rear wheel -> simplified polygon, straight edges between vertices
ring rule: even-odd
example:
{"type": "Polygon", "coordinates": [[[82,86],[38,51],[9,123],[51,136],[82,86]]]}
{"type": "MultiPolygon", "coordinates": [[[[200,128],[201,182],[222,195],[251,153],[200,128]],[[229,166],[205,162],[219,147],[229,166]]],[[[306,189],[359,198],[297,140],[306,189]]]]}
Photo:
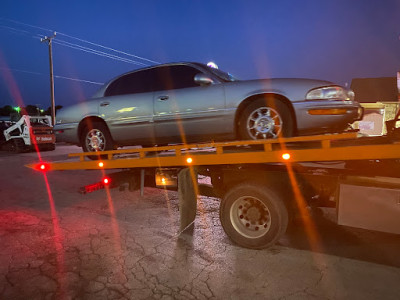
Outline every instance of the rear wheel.
{"type": "Polygon", "coordinates": [[[288,137],[292,136],[294,131],[292,118],[288,108],[284,103],[274,98],[260,98],[248,105],[244,110],[242,115],[239,120],[239,127],[238,129],[239,137],[244,140],[273,139],[279,137],[279,136],[288,137]]]}
{"type": "Polygon", "coordinates": [[[247,248],[260,249],[270,247],[285,233],[288,223],[288,212],[281,196],[271,189],[262,184],[250,183],[241,183],[231,189],[225,196],[221,202],[220,211],[220,215],[221,223],[226,233],[232,241],[239,245],[247,248]]]}
{"type": "MultiPolygon", "coordinates": [[[[105,124],[98,122],[94,122],[89,124],[87,124],[84,129],[81,138],[82,147],[84,152],[95,152],[113,150],[114,148],[114,143],[107,127],[105,124]]],[[[92,159],[104,158],[105,157],[92,156],[88,157],[92,159]]]]}

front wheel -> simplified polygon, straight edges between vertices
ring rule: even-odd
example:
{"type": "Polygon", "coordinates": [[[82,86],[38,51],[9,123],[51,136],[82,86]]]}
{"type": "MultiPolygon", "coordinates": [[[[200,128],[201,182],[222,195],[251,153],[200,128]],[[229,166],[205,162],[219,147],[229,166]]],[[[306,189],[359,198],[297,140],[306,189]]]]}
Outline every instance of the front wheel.
{"type": "Polygon", "coordinates": [[[239,120],[239,126],[238,130],[240,138],[244,140],[273,139],[280,137],[289,137],[293,135],[293,121],[288,108],[283,102],[273,98],[259,98],[250,104],[243,110],[243,114],[239,120]]]}
{"type": "Polygon", "coordinates": [[[230,190],[225,196],[221,202],[220,209],[220,220],[225,232],[233,242],[243,247],[255,249],[260,249],[270,247],[285,233],[288,223],[288,212],[282,198],[279,194],[262,184],[250,183],[241,183],[230,190]]]}

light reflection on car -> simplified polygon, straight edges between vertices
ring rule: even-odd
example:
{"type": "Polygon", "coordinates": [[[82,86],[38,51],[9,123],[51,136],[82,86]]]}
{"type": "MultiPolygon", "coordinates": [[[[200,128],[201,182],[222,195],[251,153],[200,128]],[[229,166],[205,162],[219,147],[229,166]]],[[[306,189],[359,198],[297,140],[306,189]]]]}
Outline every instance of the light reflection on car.
{"type": "Polygon", "coordinates": [[[55,128],[57,140],[82,146],[84,151],[96,151],[111,150],[121,146],[132,145],[148,146],[175,143],[184,143],[233,140],[275,139],[279,136],[287,137],[301,135],[343,132],[353,122],[362,118],[362,107],[354,100],[354,93],[336,84],[323,80],[279,78],[256,80],[239,80],[227,73],[200,63],[173,63],[149,67],[124,74],[108,82],[90,99],[82,103],[63,108],[58,112],[55,128]]]}

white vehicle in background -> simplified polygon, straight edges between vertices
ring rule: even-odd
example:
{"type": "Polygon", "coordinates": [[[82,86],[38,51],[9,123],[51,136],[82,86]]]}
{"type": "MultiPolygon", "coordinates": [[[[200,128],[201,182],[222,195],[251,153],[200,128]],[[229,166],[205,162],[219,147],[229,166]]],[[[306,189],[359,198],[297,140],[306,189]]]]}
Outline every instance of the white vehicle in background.
{"type": "Polygon", "coordinates": [[[19,153],[34,150],[46,151],[47,150],[55,150],[55,136],[54,134],[50,116],[35,116],[23,115],[18,121],[2,121],[0,124],[0,129],[2,132],[0,139],[0,144],[9,144],[14,151],[19,153]]]}

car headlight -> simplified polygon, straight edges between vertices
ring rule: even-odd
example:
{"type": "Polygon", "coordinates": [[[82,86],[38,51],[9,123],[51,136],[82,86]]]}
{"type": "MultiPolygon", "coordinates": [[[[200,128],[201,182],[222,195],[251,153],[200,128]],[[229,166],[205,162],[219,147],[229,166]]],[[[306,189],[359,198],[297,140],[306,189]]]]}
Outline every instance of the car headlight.
{"type": "Polygon", "coordinates": [[[311,90],[307,93],[306,98],[308,100],[350,100],[350,101],[354,100],[354,92],[350,90],[348,91],[347,91],[343,88],[339,86],[329,86],[331,87],[326,87],[318,88],[311,90]]]}

